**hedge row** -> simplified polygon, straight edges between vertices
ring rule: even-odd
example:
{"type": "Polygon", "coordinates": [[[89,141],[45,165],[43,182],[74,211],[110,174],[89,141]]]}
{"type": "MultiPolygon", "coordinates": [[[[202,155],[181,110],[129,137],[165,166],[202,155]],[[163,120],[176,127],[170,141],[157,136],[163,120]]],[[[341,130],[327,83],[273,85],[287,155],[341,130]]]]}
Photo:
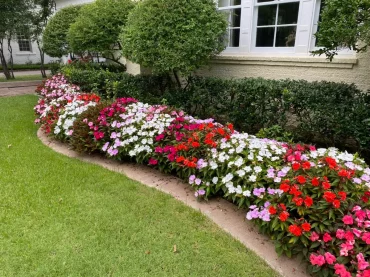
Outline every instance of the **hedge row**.
{"type": "Polygon", "coordinates": [[[213,119],[201,120],[188,115],[180,110],[166,105],[151,105],[140,102],[133,98],[118,98],[113,101],[102,101],[98,95],[90,93],[82,93],[79,87],[68,83],[64,76],[59,75],[52,78],[36,90],[42,96],[35,108],[37,116],[36,122],[41,124],[45,132],[58,139],[67,142],[76,150],[89,153],[98,151],[110,158],[119,160],[128,159],[155,167],[164,172],[172,173],[189,182],[195,190],[195,196],[201,199],[219,195],[248,210],[246,218],[255,222],[265,234],[269,235],[275,242],[277,252],[289,256],[300,255],[309,263],[308,270],[315,276],[366,277],[370,276],[370,215],[369,204],[370,168],[358,156],[339,151],[334,148],[317,148],[307,145],[299,145],[283,143],[268,139],[259,139],[246,133],[238,133],[232,124],[222,125],[213,119]]]}
{"type": "Polygon", "coordinates": [[[217,78],[195,77],[190,77],[185,88],[178,89],[167,76],[134,76],[124,73],[113,73],[106,71],[72,69],[68,67],[62,71],[72,83],[79,85],[85,91],[93,91],[107,98],[124,97],[134,97],[152,104],[164,102],[202,118],[211,117],[223,123],[234,122],[238,130],[255,133],[262,128],[269,128],[276,125],[280,126],[283,131],[291,131],[297,140],[315,143],[322,146],[335,146],[341,149],[360,152],[366,158],[370,158],[370,132],[367,120],[370,119],[370,95],[361,91],[354,85],[330,82],[309,82],[302,80],[268,80],[260,78],[250,78],[229,80],[217,78]]]}

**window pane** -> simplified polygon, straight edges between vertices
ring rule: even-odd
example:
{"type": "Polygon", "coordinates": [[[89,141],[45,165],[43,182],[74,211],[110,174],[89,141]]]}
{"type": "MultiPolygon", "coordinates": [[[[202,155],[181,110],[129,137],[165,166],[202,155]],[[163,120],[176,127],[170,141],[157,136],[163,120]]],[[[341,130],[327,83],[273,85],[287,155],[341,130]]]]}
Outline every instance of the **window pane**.
{"type": "Polygon", "coordinates": [[[299,2],[293,2],[295,3],[291,3],[281,4],[279,6],[278,21],[278,25],[289,24],[297,24],[298,20],[299,4],[299,2]]]}
{"type": "Polygon", "coordinates": [[[276,21],[276,13],[277,5],[269,5],[267,6],[262,6],[258,7],[258,19],[257,26],[275,25],[276,21]]]}
{"type": "Polygon", "coordinates": [[[273,47],[275,28],[276,27],[268,27],[264,28],[257,28],[257,34],[256,43],[256,47],[273,47]]]}
{"type": "Polygon", "coordinates": [[[272,2],[276,0],[259,0],[256,2],[260,3],[267,2],[272,2]]]}
{"type": "Polygon", "coordinates": [[[231,0],[231,1],[230,5],[233,6],[237,5],[241,5],[241,0],[231,0]]]}
{"type": "Polygon", "coordinates": [[[230,37],[229,46],[232,47],[239,47],[240,35],[240,29],[230,29],[230,37]]]}
{"type": "Polygon", "coordinates": [[[290,26],[288,27],[279,27],[277,28],[276,41],[276,47],[294,47],[295,45],[296,30],[296,26],[290,26]]]}
{"type": "Polygon", "coordinates": [[[240,9],[235,9],[231,10],[231,25],[229,26],[234,27],[240,27],[241,17],[241,9],[239,8],[240,9]]]}
{"type": "Polygon", "coordinates": [[[219,0],[218,3],[218,7],[225,7],[229,6],[230,1],[228,0],[219,0]]]}

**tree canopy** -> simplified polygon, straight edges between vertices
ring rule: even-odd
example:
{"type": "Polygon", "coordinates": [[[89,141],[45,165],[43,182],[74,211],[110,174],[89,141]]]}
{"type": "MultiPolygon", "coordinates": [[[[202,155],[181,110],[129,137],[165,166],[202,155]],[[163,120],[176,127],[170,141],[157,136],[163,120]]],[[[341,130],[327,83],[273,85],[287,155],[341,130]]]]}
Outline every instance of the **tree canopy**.
{"type": "Polygon", "coordinates": [[[311,53],[320,55],[325,54],[331,61],[341,48],[348,48],[360,52],[365,51],[370,43],[370,0],[326,0],[324,8],[321,15],[321,19],[319,23],[319,30],[315,35],[317,39],[317,45],[322,48],[311,53]]]}
{"type": "Polygon", "coordinates": [[[129,59],[146,67],[152,68],[153,72],[157,73],[180,72],[185,75],[189,74],[196,69],[203,65],[213,56],[221,52],[225,47],[225,35],[228,24],[225,16],[218,11],[213,0],[147,0],[138,3],[129,16],[127,24],[124,28],[121,36],[123,51],[123,55],[129,59]]]}
{"type": "Polygon", "coordinates": [[[70,27],[67,37],[68,43],[74,52],[82,52],[86,51],[99,52],[104,56],[104,52],[108,52],[117,46],[120,30],[126,23],[128,15],[134,6],[134,3],[130,0],[96,0],[96,1],[82,8],[79,15],[74,23],[70,27]]]}
{"type": "Polygon", "coordinates": [[[80,5],[66,7],[58,11],[49,21],[44,31],[43,36],[43,41],[45,53],[52,57],[61,57],[70,53],[71,53],[71,49],[67,41],[67,34],[71,24],[74,23],[78,16],[80,10],[82,6],[80,5]]]}

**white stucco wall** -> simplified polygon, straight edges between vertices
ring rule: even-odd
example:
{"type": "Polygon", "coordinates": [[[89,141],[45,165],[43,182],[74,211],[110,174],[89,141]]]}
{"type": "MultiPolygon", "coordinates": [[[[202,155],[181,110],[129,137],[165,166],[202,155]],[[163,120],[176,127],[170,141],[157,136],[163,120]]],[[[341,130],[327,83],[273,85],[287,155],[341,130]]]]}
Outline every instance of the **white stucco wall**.
{"type": "MultiPolygon", "coordinates": [[[[32,51],[30,52],[21,51],[19,50],[19,46],[17,41],[12,41],[11,46],[12,44],[13,54],[13,58],[14,64],[24,64],[31,63],[33,64],[40,63],[40,54],[36,43],[32,43],[32,51]]],[[[7,61],[9,61],[10,55],[7,48],[7,45],[6,45],[4,53],[6,57],[7,61]]],[[[50,61],[57,60],[46,55],[45,56],[45,63],[49,63],[50,61]]]]}
{"type": "Polygon", "coordinates": [[[93,2],[95,0],[56,0],[56,6],[57,10],[58,10],[69,5],[75,5],[87,3],[93,2]]]}

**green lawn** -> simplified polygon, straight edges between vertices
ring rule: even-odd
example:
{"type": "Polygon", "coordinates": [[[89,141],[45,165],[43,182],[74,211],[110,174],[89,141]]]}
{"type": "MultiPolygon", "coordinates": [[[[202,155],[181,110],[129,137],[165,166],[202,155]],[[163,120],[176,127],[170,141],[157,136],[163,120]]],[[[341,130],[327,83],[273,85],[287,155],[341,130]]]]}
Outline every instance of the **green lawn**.
{"type": "Polygon", "coordinates": [[[130,276],[219,276],[272,277],[278,275],[253,253],[220,229],[204,216],[167,195],[122,176],[99,167],[60,155],[43,145],[36,137],[37,127],[33,125],[33,106],[36,101],[36,96],[28,96],[0,98],[0,228],[0,276],[130,276]],[[172,252],[176,244],[178,253],[172,252]]]}
{"type": "Polygon", "coordinates": [[[30,81],[43,80],[41,73],[38,75],[26,75],[15,77],[15,79],[13,79],[7,80],[2,73],[1,75],[0,73],[0,82],[9,82],[26,81],[30,81]]]}

